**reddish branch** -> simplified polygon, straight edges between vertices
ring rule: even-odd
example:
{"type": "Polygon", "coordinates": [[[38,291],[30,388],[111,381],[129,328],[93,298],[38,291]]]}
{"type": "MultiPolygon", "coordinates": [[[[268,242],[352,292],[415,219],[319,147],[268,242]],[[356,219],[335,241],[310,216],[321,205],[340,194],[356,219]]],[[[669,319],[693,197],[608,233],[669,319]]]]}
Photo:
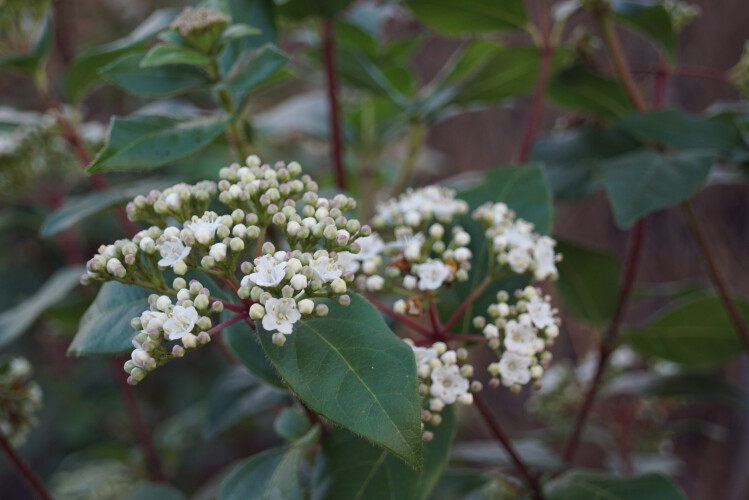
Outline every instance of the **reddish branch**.
{"type": "Polygon", "coordinates": [[[41,499],[48,500],[53,500],[53,498],[47,490],[41,481],[17,453],[13,447],[10,444],[4,434],[0,431],[0,445],[18,470],[41,499]]]}
{"type": "Polygon", "coordinates": [[[326,77],[329,112],[329,133],[331,141],[331,160],[336,180],[337,187],[342,190],[346,190],[346,180],[343,159],[343,146],[338,93],[338,88],[335,55],[334,32],[334,21],[329,18],[323,18],[322,23],[323,54],[326,77]]]}
{"type": "Polygon", "coordinates": [[[433,332],[429,329],[410,318],[404,315],[397,313],[386,306],[370,299],[370,303],[376,308],[385,314],[409,327],[422,335],[432,338],[433,332]]]}
{"type": "Polygon", "coordinates": [[[492,281],[490,277],[486,277],[459,306],[445,324],[440,333],[442,335],[447,335],[453,327],[466,311],[482,294],[492,281]]]}

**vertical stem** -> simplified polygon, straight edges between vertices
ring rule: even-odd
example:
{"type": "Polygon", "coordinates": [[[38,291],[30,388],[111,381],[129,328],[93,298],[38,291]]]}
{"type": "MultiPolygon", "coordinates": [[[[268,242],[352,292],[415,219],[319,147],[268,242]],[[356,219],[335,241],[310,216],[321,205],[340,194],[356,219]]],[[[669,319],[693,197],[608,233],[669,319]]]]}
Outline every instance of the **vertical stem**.
{"type": "Polygon", "coordinates": [[[133,387],[127,383],[122,367],[117,358],[110,358],[110,365],[129,418],[132,424],[138,440],[144,452],[148,467],[148,471],[152,480],[160,482],[167,482],[168,480],[164,472],[149,431],[141,414],[133,387]]]}
{"type": "Polygon", "coordinates": [[[518,153],[517,158],[517,163],[525,163],[528,159],[537,133],[541,115],[546,97],[551,71],[554,49],[550,37],[549,16],[548,5],[542,1],[539,10],[539,20],[541,35],[539,72],[535,90],[531,109],[518,153]]]}
{"type": "Polygon", "coordinates": [[[614,348],[614,342],[618,334],[632,287],[634,283],[644,238],[645,218],[638,220],[630,235],[628,251],[625,260],[621,275],[615,312],[607,330],[600,344],[598,361],[593,379],[575,419],[573,430],[564,447],[562,455],[565,461],[571,462],[577,450],[582,432],[598,392],[604,371],[609,358],[614,348]]]}
{"type": "Polygon", "coordinates": [[[13,447],[11,446],[6,437],[1,431],[0,434],[0,445],[10,459],[39,497],[45,500],[54,500],[41,481],[17,453],[13,447]]]}
{"type": "Polygon", "coordinates": [[[346,190],[346,183],[345,170],[343,162],[343,147],[339,105],[337,76],[335,62],[334,27],[334,21],[330,18],[322,18],[322,27],[323,52],[326,78],[329,109],[329,117],[331,145],[331,160],[336,180],[337,187],[342,190],[346,190]]]}
{"type": "Polygon", "coordinates": [[[499,424],[493,417],[487,405],[478,393],[474,395],[474,403],[484,421],[491,431],[494,436],[501,444],[509,456],[517,472],[524,478],[532,492],[534,498],[538,500],[544,498],[539,481],[536,475],[532,473],[517,452],[509,439],[504,433],[499,424]]]}
{"type": "Polygon", "coordinates": [[[635,83],[627,60],[625,56],[620,43],[608,8],[594,11],[594,14],[599,25],[604,43],[611,55],[618,75],[637,110],[642,111],[646,108],[645,103],[635,83]]]}
{"type": "Polygon", "coordinates": [[[706,264],[709,275],[718,292],[731,321],[747,351],[749,351],[749,332],[740,312],[739,312],[731,298],[726,284],[718,269],[717,264],[710,249],[708,239],[705,234],[689,201],[686,201],[681,205],[691,230],[706,264]]]}
{"type": "Polygon", "coordinates": [[[389,193],[389,197],[395,197],[405,190],[412,175],[420,151],[426,138],[427,130],[427,125],[420,121],[411,121],[409,128],[409,139],[408,148],[404,162],[400,169],[389,193]]]}

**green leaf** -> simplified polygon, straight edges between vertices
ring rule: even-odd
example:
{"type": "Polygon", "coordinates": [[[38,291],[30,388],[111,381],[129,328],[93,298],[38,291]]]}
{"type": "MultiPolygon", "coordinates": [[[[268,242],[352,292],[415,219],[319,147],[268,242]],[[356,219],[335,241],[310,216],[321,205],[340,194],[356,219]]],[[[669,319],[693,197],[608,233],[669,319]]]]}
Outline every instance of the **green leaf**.
{"type": "Polygon", "coordinates": [[[691,115],[681,110],[672,109],[641,113],[633,113],[623,118],[616,124],[617,128],[642,141],[669,147],[688,150],[695,149],[714,150],[718,152],[727,152],[741,145],[741,138],[736,128],[727,123],[706,119],[691,115]]]}
{"type": "Polygon", "coordinates": [[[301,20],[310,17],[318,17],[333,18],[349,6],[354,0],[284,0],[279,3],[279,12],[285,17],[297,20],[301,20]]]}
{"type": "Polygon", "coordinates": [[[453,408],[449,406],[442,411],[443,421],[439,426],[427,426],[427,430],[434,432],[434,440],[424,444],[424,464],[421,472],[416,471],[386,451],[371,444],[344,429],[334,429],[325,436],[321,453],[317,457],[312,498],[316,500],[347,500],[351,499],[368,500],[392,499],[415,500],[430,498],[430,494],[440,477],[449,459],[451,447],[455,431],[455,420],[453,408]]]}
{"type": "Polygon", "coordinates": [[[181,64],[194,65],[198,66],[210,63],[211,58],[194,50],[185,47],[162,44],[152,48],[140,62],[140,66],[145,68],[166,65],[181,64]]]}
{"type": "Polygon", "coordinates": [[[299,410],[291,408],[285,408],[278,416],[274,422],[273,427],[277,434],[285,439],[292,441],[299,439],[310,430],[311,424],[307,416],[299,410]]]}
{"type": "Polygon", "coordinates": [[[219,90],[247,91],[255,87],[269,78],[290,60],[290,56],[271,44],[267,44],[257,50],[243,54],[234,64],[219,84],[214,87],[219,90]]]}
{"type": "MultiPolygon", "coordinates": [[[[483,441],[462,441],[455,444],[451,456],[451,460],[461,462],[511,468],[513,464],[512,459],[501,445],[495,441],[481,440],[483,441]]],[[[564,467],[564,464],[550,448],[537,439],[526,438],[513,440],[513,444],[517,453],[523,462],[534,468],[550,470],[557,470],[564,467]]]]}
{"type": "Polygon", "coordinates": [[[599,74],[588,67],[582,66],[573,66],[557,73],[550,82],[548,92],[549,97],[559,105],[564,107],[589,113],[607,119],[614,119],[633,111],[633,106],[623,86],[617,81],[599,74]]]}
{"type": "Polygon", "coordinates": [[[482,32],[494,32],[518,29],[527,25],[529,21],[522,0],[462,0],[458,2],[451,0],[409,0],[407,3],[418,19],[434,30],[444,34],[457,36],[466,35],[471,35],[482,32]]]}
{"type": "Polygon", "coordinates": [[[600,173],[604,160],[641,148],[641,144],[617,129],[577,129],[543,138],[535,143],[531,155],[531,160],[543,163],[555,199],[574,199],[588,196],[600,188],[600,173]]]}
{"type": "Polygon", "coordinates": [[[211,439],[225,431],[244,419],[262,412],[274,406],[284,399],[285,393],[260,382],[243,367],[235,367],[220,378],[209,393],[208,404],[208,411],[204,433],[207,439],[211,439]]]}
{"type": "Polygon", "coordinates": [[[619,21],[644,35],[663,50],[670,58],[674,58],[676,53],[676,34],[667,10],[662,4],[645,4],[637,2],[619,0],[613,3],[613,11],[619,21]]]}
{"type": "Polygon", "coordinates": [[[125,496],[125,500],[185,500],[188,498],[182,492],[169,485],[161,483],[139,483],[125,496]]]}
{"type": "Polygon", "coordinates": [[[351,293],[351,306],[345,307],[329,300],[323,301],[329,306],[329,316],[307,319],[295,324],[294,333],[288,336],[286,344],[280,347],[272,343],[271,334],[258,325],[258,333],[263,347],[282,378],[296,395],[315,412],[340,425],[391,451],[416,467],[421,466],[422,438],[420,415],[421,408],[414,355],[411,348],[391,332],[378,312],[364,298],[351,293]]]}
{"type": "MultiPolygon", "coordinates": [[[[35,294],[21,303],[14,306],[0,314],[0,348],[8,344],[23,334],[46,309],[58,303],[67,297],[70,292],[78,285],[81,276],[86,270],[82,267],[71,267],[59,270],[43,284],[35,294]]],[[[13,284],[6,284],[7,287],[13,284]]]]}
{"type": "Polygon", "coordinates": [[[166,97],[176,95],[190,90],[207,87],[210,83],[208,76],[202,71],[194,66],[182,65],[177,65],[142,67],[143,55],[139,53],[125,55],[100,70],[100,75],[130,93],[144,97],[166,97]]]}
{"type": "Polygon", "coordinates": [[[43,238],[47,238],[67,229],[71,227],[80,221],[109,207],[127,200],[131,198],[129,194],[121,192],[94,192],[83,195],[68,197],[63,205],[45,219],[43,224],[40,229],[40,234],[43,238]]]}
{"type": "Polygon", "coordinates": [[[278,43],[278,30],[276,24],[276,6],[274,0],[224,0],[228,5],[233,25],[240,24],[249,25],[261,31],[257,35],[238,38],[231,40],[224,48],[219,59],[221,74],[225,75],[231,66],[244,54],[269,43],[278,43]]]}
{"type": "Polygon", "coordinates": [[[301,500],[302,494],[299,482],[299,467],[301,459],[306,447],[316,439],[319,434],[319,428],[315,427],[302,438],[289,447],[270,450],[251,457],[236,468],[222,483],[218,500],[266,500],[270,499],[301,500]]]}
{"type": "Polygon", "coordinates": [[[633,477],[619,477],[602,473],[578,471],[574,470],[546,484],[545,491],[547,500],[576,500],[580,499],[591,500],[686,500],[679,487],[663,475],[657,474],[649,474],[633,477]]]}
{"type": "Polygon", "coordinates": [[[392,102],[401,107],[405,107],[407,102],[405,97],[401,94],[397,87],[383,71],[364,52],[340,47],[338,51],[338,71],[344,83],[367,91],[373,94],[386,97],[392,102]]]}
{"type": "Polygon", "coordinates": [[[92,85],[101,81],[99,70],[116,59],[130,52],[136,51],[145,47],[146,43],[160,31],[167,27],[175,16],[176,12],[172,9],[160,9],[155,12],[126,37],[100,46],[90,48],[83,52],[73,63],[68,71],[65,83],[66,90],[72,102],[78,102],[84,95],[87,89],[92,85]]]}
{"type": "Polygon", "coordinates": [[[45,63],[49,55],[54,37],[54,22],[52,14],[48,13],[43,20],[36,35],[36,39],[30,52],[23,54],[12,54],[4,57],[0,57],[0,68],[8,69],[33,76],[45,63]]]}
{"type": "Polygon", "coordinates": [[[132,349],[132,339],[136,333],[130,325],[130,320],[141,315],[148,307],[147,297],[152,293],[147,289],[131,285],[125,285],[118,282],[106,282],[101,288],[96,298],[82,318],[78,331],[68,349],[68,354],[78,356],[82,355],[117,354],[132,349]]]}
{"type": "MultiPolygon", "coordinates": [[[[280,379],[276,370],[269,361],[263,349],[258,340],[257,335],[246,323],[240,322],[231,325],[223,330],[222,334],[228,346],[247,369],[266,382],[274,386],[285,390],[286,386],[280,379]]],[[[225,312],[224,320],[228,319],[234,313],[230,311],[225,312]]]]}
{"type": "MultiPolygon", "coordinates": [[[[487,202],[504,202],[521,218],[533,223],[537,232],[547,234],[551,231],[553,218],[553,208],[551,194],[543,169],[538,165],[530,165],[497,167],[488,171],[483,181],[478,186],[459,192],[457,197],[469,203],[469,214],[461,217],[459,223],[471,236],[470,249],[473,255],[473,265],[467,281],[456,284],[440,296],[440,311],[444,319],[448,318],[463,300],[475,289],[488,273],[488,251],[484,228],[471,217],[470,213],[479,206],[487,202]]],[[[465,311],[462,321],[456,324],[456,329],[467,333],[471,328],[471,319],[478,314],[485,314],[489,305],[494,302],[497,292],[501,290],[511,291],[528,285],[529,279],[523,276],[515,276],[510,278],[494,281],[478,299],[465,311]]]]}
{"type": "MultiPolygon", "coordinates": [[[[686,303],[676,305],[668,310],[648,325],[630,332],[626,336],[629,343],[642,354],[674,362],[688,367],[705,368],[719,365],[734,358],[743,352],[743,345],[739,339],[720,299],[716,297],[709,297],[686,303]]],[[[736,302],[738,308],[745,321],[749,320],[749,306],[742,302],[736,302]]]]}
{"type": "Polygon", "coordinates": [[[240,23],[241,24],[233,24],[226,28],[221,35],[221,40],[225,42],[259,34],[262,31],[249,25],[240,23]]]}
{"type": "Polygon", "coordinates": [[[629,228],[640,218],[652,212],[673,206],[688,198],[698,190],[704,182],[714,161],[714,153],[699,150],[676,152],[672,154],[665,154],[651,150],[642,150],[614,158],[605,163],[603,173],[603,184],[613,207],[614,214],[617,225],[622,228],[629,228]]]}
{"type": "Polygon", "coordinates": [[[564,242],[558,242],[556,251],[562,254],[563,260],[557,265],[560,277],[557,286],[563,303],[566,310],[578,319],[597,328],[602,328],[608,325],[615,311],[617,299],[617,289],[619,278],[619,265],[616,259],[611,255],[564,242]]]}
{"type": "Polygon", "coordinates": [[[88,168],[89,172],[151,168],[169,163],[201,150],[221,134],[231,118],[225,115],[203,116],[188,118],[182,116],[135,115],[127,117],[113,117],[107,142],[88,168]]]}

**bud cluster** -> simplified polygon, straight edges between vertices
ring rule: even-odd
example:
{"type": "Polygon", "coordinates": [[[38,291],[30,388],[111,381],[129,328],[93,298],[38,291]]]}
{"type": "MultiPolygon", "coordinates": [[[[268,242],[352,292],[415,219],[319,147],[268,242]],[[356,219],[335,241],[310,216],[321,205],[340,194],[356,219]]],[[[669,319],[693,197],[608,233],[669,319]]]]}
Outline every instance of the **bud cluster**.
{"type": "MultiPolygon", "coordinates": [[[[412,347],[416,359],[417,373],[420,380],[419,390],[427,406],[422,412],[422,421],[437,425],[441,423],[441,412],[445,406],[457,403],[465,405],[473,404],[473,393],[480,391],[482,387],[479,381],[470,381],[474,371],[473,366],[465,363],[469,355],[465,349],[449,350],[444,342],[437,342],[429,347],[417,347],[406,340],[412,347]]],[[[426,431],[423,437],[427,440],[432,438],[426,431]]]]}
{"type": "Polygon", "coordinates": [[[24,357],[5,357],[0,360],[0,431],[8,440],[12,446],[17,447],[23,444],[29,432],[38,422],[36,412],[41,408],[42,394],[40,387],[36,382],[30,380],[33,371],[29,362],[24,357]]]}
{"type": "Polygon", "coordinates": [[[204,7],[185,7],[177,18],[170,24],[170,29],[174,30],[189,43],[196,48],[203,51],[209,51],[214,47],[223,31],[231,22],[231,17],[224,13],[218,10],[204,7]]]}
{"type": "Polygon", "coordinates": [[[474,326],[481,329],[488,342],[489,347],[496,353],[499,361],[489,364],[488,370],[492,377],[490,385],[497,387],[501,383],[516,392],[520,391],[523,386],[531,381],[538,382],[544,372],[544,367],[551,359],[551,354],[548,350],[559,333],[559,322],[558,311],[550,306],[551,297],[542,295],[540,289],[529,286],[515,293],[515,304],[509,304],[509,294],[503,290],[497,294],[497,303],[490,305],[487,310],[488,319],[483,316],[478,316],[473,319],[474,326]]]}
{"type": "Polygon", "coordinates": [[[143,221],[162,228],[168,225],[169,218],[179,221],[188,220],[194,214],[201,214],[206,211],[217,192],[216,183],[211,181],[202,181],[194,185],[181,183],[161,191],[153,190],[146,196],[138,196],[131,202],[127,204],[126,209],[129,218],[133,221],[143,221]]]}
{"type": "Polygon", "coordinates": [[[211,302],[209,290],[196,280],[192,280],[188,285],[182,277],[174,280],[174,288],[178,294],[175,304],[169,296],[152,294],[148,300],[150,308],[131,321],[131,326],[138,332],[132,342],[135,349],[131,352],[131,359],[125,363],[124,368],[129,375],[128,383],[134,385],[141,381],[149,372],[175,358],[183,357],[187,350],[192,350],[211,341],[209,330],[212,324],[209,314],[219,313],[224,309],[221,302],[211,302]]]}
{"type": "Polygon", "coordinates": [[[554,252],[556,240],[533,232],[534,225],[522,219],[516,218],[515,213],[508,208],[505,203],[488,203],[473,211],[473,218],[482,223],[486,230],[486,239],[491,241],[492,267],[494,274],[501,275],[507,271],[518,274],[532,274],[536,280],[556,279],[558,275],[556,264],[562,257],[554,252]]]}

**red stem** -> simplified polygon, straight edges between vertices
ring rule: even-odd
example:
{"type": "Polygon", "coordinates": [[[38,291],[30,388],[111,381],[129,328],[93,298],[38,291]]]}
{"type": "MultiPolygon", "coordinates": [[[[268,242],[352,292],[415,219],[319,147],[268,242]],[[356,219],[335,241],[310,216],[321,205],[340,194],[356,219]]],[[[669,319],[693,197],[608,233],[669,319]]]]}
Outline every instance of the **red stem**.
{"type": "Polygon", "coordinates": [[[246,316],[244,312],[242,314],[238,314],[223,322],[213,327],[206,332],[212,336],[221,331],[225,328],[239,321],[243,321],[246,316]]]}
{"type": "Polygon", "coordinates": [[[433,331],[433,335],[434,334],[436,338],[442,330],[442,327],[438,312],[436,303],[433,300],[430,304],[429,313],[430,311],[430,319],[433,331]]]}
{"type": "MultiPolygon", "coordinates": [[[[688,66],[677,66],[675,67],[667,67],[665,72],[669,75],[684,77],[691,77],[707,79],[726,83],[730,83],[730,79],[725,71],[711,68],[688,66]]],[[[634,73],[657,74],[663,69],[661,68],[643,67],[633,68],[634,73]]]]}
{"type": "Polygon", "coordinates": [[[593,379],[577,414],[572,432],[564,447],[562,456],[565,461],[571,462],[578,448],[581,435],[599,389],[603,373],[607,362],[614,348],[613,344],[618,334],[626,307],[635,278],[644,239],[645,218],[638,220],[631,233],[628,250],[620,279],[616,308],[610,324],[600,344],[598,361],[593,379]]]}
{"type": "Polygon", "coordinates": [[[655,75],[653,95],[653,109],[660,109],[663,105],[665,99],[665,95],[668,77],[668,68],[665,62],[662,62],[661,66],[655,75]]]}
{"type": "Polygon", "coordinates": [[[391,309],[371,299],[370,298],[370,303],[376,308],[385,314],[408,326],[419,333],[427,337],[432,337],[434,332],[408,317],[404,315],[397,313],[391,309]]]}
{"type": "Polygon", "coordinates": [[[208,299],[210,303],[221,303],[224,307],[226,309],[237,312],[245,312],[248,310],[244,307],[233,303],[218,299],[212,299],[208,299]]]}
{"type": "Polygon", "coordinates": [[[47,500],[54,500],[41,481],[17,453],[13,447],[11,446],[6,437],[1,431],[0,434],[0,445],[16,467],[40,498],[47,500]]]}
{"type": "Polygon", "coordinates": [[[504,433],[499,424],[493,417],[487,405],[480,395],[477,392],[474,396],[474,404],[479,412],[484,421],[491,431],[494,436],[505,449],[518,473],[524,478],[532,492],[534,499],[542,499],[544,498],[537,475],[533,474],[520,457],[509,439],[504,433]]]}
{"type": "Polygon", "coordinates": [[[471,293],[460,305],[444,325],[440,333],[442,335],[447,335],[460,318],[472,303],[479,298],[492,281],[490,277],[486,277],[471,293]]]}
{"type": "Polygon", "coordinates": [[[139,442],[144,451],[149,473],[152,480],[159,482],[168,482],[168,478],[164,472],[150,434],[139,408],[136,394],[132,386],[127,383],[126,378],[121,365],[117,358],[110,358],[110,365],[129,418],[131,422],[139,442]]]}
{"type": "Polygon", "coordinates": [[[331,145],[331,160],[336,180],[337,187],[341,190],[346,190],[345,168],[343,162],[343,147],[339,105],[337,76],[335,59],[334,28],[334,21],[329,18],[322,18],[322,30],[323,52],[326,77],[329,112],[329,118],[331,145]]]}
{"type": "Polygon", "coordinates": [[[524,163],[528,160],[537,132],[546,97],[551,71],[554,49],[551,44],[549,30],[548,8],[543,3],[540,7],[540,24],[542,35],[542,40],[540,50],[540,58],[539,73],[533,98],[531,109],[518,153],[517,158],[517,163],[524,163]]]}

